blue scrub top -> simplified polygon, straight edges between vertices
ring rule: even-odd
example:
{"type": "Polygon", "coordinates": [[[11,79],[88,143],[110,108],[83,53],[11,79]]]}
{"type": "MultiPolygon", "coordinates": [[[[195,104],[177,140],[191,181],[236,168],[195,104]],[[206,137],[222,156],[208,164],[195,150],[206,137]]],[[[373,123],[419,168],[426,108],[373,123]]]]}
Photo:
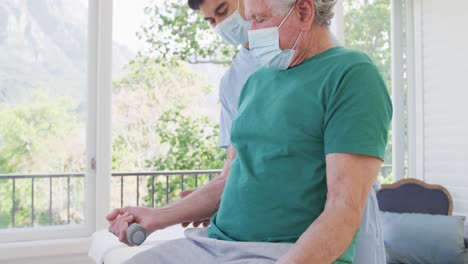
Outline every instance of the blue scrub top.
{"type": "Polygon", "coordinates": [[[230,139],[232,121],[237,117],[237,113],[239,97],[244,86],[249,77],[260,67],[250,52],[245,48],[243,46],[224,75],[220,83],[219,94],[221,105],[220,127],[219,140],[219,147],[225,148],[231,144],[230,139]]]}

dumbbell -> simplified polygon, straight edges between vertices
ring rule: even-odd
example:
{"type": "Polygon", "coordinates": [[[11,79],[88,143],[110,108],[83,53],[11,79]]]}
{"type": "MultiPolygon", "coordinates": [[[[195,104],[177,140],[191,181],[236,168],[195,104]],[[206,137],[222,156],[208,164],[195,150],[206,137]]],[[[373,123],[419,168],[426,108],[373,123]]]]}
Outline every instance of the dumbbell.
{"type": "Polygon", "coordinates": [[[145,228],[135,222],[128,227],[127,232],[127,240],[130,245],[137,246],[141,245],[146,239],[147,237],[147,233],[145,228]]]}

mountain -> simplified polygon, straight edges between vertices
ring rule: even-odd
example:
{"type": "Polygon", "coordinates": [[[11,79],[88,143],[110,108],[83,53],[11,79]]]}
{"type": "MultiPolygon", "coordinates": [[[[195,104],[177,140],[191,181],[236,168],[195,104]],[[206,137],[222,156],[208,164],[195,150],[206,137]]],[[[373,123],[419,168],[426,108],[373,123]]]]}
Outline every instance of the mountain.
{"type": "MultiPolygon", "coordinates": [[[[82,102],[86,93],[87,43],[87,9],[80,1],[72,0],[0,0],[0,102],[27,102],[35,90],[43,90],[54,96],[68,95],[82,102]]],[[[133,55],[128,48],[115,44],[113,46],[115,75],[121,75],[121,68],[133,55]]]]}

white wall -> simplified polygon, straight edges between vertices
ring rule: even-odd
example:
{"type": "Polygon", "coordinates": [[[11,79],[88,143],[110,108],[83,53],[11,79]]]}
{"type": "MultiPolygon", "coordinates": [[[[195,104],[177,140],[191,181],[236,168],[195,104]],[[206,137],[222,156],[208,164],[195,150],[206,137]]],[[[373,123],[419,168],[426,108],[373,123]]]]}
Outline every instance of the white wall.
{"type": "Polygon", "coordinates": [[[417,36],[419,35],[420,45],[416,47],[416,53],[420,53],[420,61],[416,61],[416,67],[421,66],[420,75],[415,77],[423,79],[419,81],[423,97],[421,102],[423,108],[422,121],[422,127],[424,136],[421,151],[416,154],[423,155],[422,177],[426,182],[440,184],[448,188],[454,199],[454,213],[468,215],[468,28],[468,1],[462,0],[441,1],[437,0],[415,0],[416,9],[415,16],[415,21],[419,26],[417,36]]]}

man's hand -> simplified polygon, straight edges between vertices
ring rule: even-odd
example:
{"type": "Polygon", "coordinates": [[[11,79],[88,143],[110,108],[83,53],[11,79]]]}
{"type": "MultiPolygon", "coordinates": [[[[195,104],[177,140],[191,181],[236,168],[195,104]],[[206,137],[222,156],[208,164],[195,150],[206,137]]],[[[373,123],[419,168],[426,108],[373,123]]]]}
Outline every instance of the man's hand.
{"type": "Polygon", "coordinates": [[[155,215],[155,209],[146,208],[142,207],[125,207],[127,208],[114,209],[111,213],[107,215],[106,219],[110,222],[109,231],[118,237],[121,242],[131,246],[128,242],[126,238],[126,233],[129,226],[133,223],[137,223],[144,227],[149,235],[158,229],[157,218],[155,215]]]}
{"type": "MultiPolygon", "coordinates": [[[[192,223],[193,227],[197,227],[201,225],[202,223],[203,227],[205,227],[209,226],[210,222],[210,220],[208,219],[206,220],[200,221],[196,221],[192,223]]],[[[182,191],[181,190],[180,197],[183,198],[187,196],[193,192],[197,190],[198,189],[194,189],[190,190],[186,190],[182,191]]],[[[182,227],[184,228],[188,227],[191,223],[181,223],[182,227]]]]}

